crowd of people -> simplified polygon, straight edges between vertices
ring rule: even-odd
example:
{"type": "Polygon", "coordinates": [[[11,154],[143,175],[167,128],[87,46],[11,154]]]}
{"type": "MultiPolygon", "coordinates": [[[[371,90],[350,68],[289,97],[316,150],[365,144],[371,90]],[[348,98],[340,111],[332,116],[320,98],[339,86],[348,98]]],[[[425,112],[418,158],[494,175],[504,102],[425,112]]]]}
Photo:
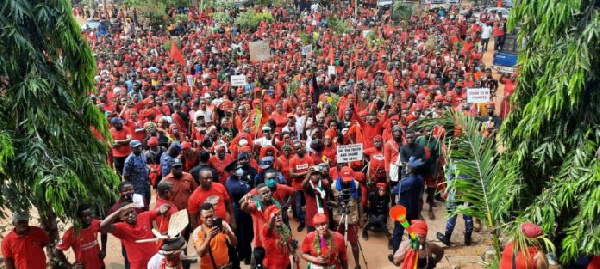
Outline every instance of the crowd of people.
{"type": "MultiPolygon", "coordinates": [[[[291,11],[281,6],[259,8],[272,14],[273,21],[263,21],[253,32],[236,24],[220,23],[211,15],[214,10],[185,9],[187,19],[156,29],[138,22],[138,12],[124,6],[113,6],[103,15],[117,23],[84,32],[97,59],[96,92],[91,97],[110,122],[112,141],[95,132],[99,139],[111,141],[108,161],[123,179],[118,189],[120,197],[103,220],[95,220],[89,206],[83,205],[79,209],[80,226],[69,229],[56,247],[57,262],[75,268],[103,268],[103,259],[106,254],[106,232],[121,240],[126,268],[189,268],[193,260],[184,255],[188,243],[193,245],[202,269],[239,268],[241,263],[250,264],[252,268],[297,268],[301,258],[313,268],[348,268],[346,245],[350,245],[356,268],[360,268],[360,238],[367,240],[370,233],[379,232],[389,236],[390,262],[410,269],[416,260],[419,268],[434,268],[444,255],[442,247],[426,241],[427,225],[421,213],[425,204],[429,205],[429,219],[435,219],[432,209],[440,201],[444,201],[443,138],[447,133],[442,126],[418,128],[422,119],[440,117],[446,109],[477,116],[484,122],[482,131],[492,138],[510,107],[503,100],[499,115],[495,114],[495,103],[468,104],[466,88],[488,87],[495,97],[499,82],[505,85],[504,95],[509,95],[516,84],[515,75],[494,79],[491,69],[482,62],[492,28],[494,36],[503,36],[506,21],[500,17],[490,17],[484,28],[470,12],[459,14],[459,7],[429,9],[423,7],[404,22],[394,23],[390,12],[364,6],[356,8],[331,1],[331,5],[291,11]],[[160,233],[167,232],[170,215],[181,210],[188,210],[190,223],[176,238],[156,242],[135,242],[155,237],[153,222],[160,233]],[[404,227],[395,221],[392,233],[388,229],[388,210],[392,205],[402,205],[417,237],[416,244],[403,243],[404,227]],[[344,163],[337,159],[337,146],[362,145],[364,159],[344,163]],[[268,43],[271,58],[266,61],[250,61],[249,42],[268,43]],[[353,30],[341,34],[330,28],[327,21],[334,17],[346,21],[353,30]],[[302,53],[304,33],[315,38],[314,51],[302,53]],[[246,84],[232,87],[231,76],[245,75],[246,84]],[[70,248],[75,250],[75,261],[71,264],[61,252],[70,248]],[[292,230],[308,232],[301,243],[294,238],[292,230]]],[[[45,263],[44,252],[27,252],[26,257],[11,250],[5,238],[1,248],[13,268],[40,268],[37,263],[45,263]]],[[[30,248],[49,244],[43,231],[26,225],[28,216],[15,213],[16,234],[26,238],[30,248]]],[[[471,244],[472,218],[466,218],[465,244],[471,244]]],[[[448,245],[455,224],[449,225],[441,241],[448,245]]],[[[240,12],[236,9],[225,11],[233,17],[240,12]]],[[[177,10],[172,8],[169,13],[173,18],[177,10]]]]}

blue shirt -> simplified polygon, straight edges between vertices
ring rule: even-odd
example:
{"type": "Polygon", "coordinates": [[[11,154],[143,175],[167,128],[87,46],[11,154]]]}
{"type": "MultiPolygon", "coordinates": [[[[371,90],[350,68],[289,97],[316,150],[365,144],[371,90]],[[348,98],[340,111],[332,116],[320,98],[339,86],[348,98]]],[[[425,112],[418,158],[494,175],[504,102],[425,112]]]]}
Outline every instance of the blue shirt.
{"type": "Polygon", "coordinates": [[[169,152],[163,152],[160,158],[161,172],[163,178],[167,176],[169,172],[171,164],[173,163],[175,158],[170,156],[168,153],[169,152]]]}
{"type": "Polygon", "coordinates": [[[123,176],[128,177],[134,188],[134,192],[139,194],[142,193],[149,188],[149,172],[145,155],[141,153],[138,155],[132,152],[125,160],[124,168],[123,172],[123,176]]]}
{"type": "Polygon", "coordinates": [[[398,204],[406,207],[407,213],[407,217],[414,217],[418,215],[418,203],[422,198],[422,194],[424,187],[424,181],[422,177],[414,174],[410,174],[406,179],[400,182],[392,189],[391,193],[395,195],[400,195],[398,204]]]}
{"type": "Polygon", "coordinates": [[[231,197],[232,198],[234,207],[240,208],[239,207],[239,200],[241,200],[243,196],[250,192],[251,188],[251,185],[235,176],[231,176],[227,178],[225,185],[227,191],[231,197]]]}

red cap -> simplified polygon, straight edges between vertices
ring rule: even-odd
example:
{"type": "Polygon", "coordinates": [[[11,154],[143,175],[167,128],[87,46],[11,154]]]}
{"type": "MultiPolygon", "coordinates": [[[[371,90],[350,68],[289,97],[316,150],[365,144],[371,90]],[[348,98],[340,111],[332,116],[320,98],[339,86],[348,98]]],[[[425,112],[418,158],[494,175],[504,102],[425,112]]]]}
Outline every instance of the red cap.
{"type": "Polygon", "coordinates": [[[373,140],[382,140],[382,136],[381,135],[377,135],[373,137],[373,140]]]}
{"type": "Polygon", "coordinates": [[[387,189],[387,184],[384,182],[379,182],[381,183],[377,183],[376,185],[378,188],[387,189]]]}
{"type": "Polygon", "coordinates": [[[328,223],[328,218],[326,214],[320,213],[318,213],[314,215],[312,221],[313,219],[313,226],[316,226],[320,224],[324,224],[328,223]]]}
{"type": "Polygon", "coordinates": [[[344,182],[348,182],[353,180],[354,178],[354,171],[348,166],[344,166],[341,171],[342,181],[344,182]]]}
{"type": "Polygon", "coordinates": [[[152,137],[148,140],[147,145],[151,147],[156,146],[158,146],[158,139],[156,137],[152,137]]]}
{"type": "Polygon", "coordinates": [[[267,221],[270,219],[271,215],[277,213],[281,212],[281,210],[275,205],[271,205],[265,210],[263,215],[266,222],[267,221]]]}

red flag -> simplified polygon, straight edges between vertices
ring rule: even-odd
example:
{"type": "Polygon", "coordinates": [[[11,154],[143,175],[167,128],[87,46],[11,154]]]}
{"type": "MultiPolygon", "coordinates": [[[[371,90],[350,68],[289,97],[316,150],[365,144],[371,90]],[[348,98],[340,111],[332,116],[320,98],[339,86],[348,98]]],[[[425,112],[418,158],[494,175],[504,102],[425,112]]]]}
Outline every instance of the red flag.
{"type": "Polygon", "coordinates": [[[334,65],[335,61],[334,54],[334,50],[336,50],[332,47],[331,49],[330,47],[328,58],[330,62],[330,65],[334,65]]]}
{"type": "Polygon", "coordinates": [[[169,57],[179,62],[184,66],[186,66],[186,62],[180,50],[176,45],[174,41],[172,39],[171,44],[171,49],[169,57]]]}

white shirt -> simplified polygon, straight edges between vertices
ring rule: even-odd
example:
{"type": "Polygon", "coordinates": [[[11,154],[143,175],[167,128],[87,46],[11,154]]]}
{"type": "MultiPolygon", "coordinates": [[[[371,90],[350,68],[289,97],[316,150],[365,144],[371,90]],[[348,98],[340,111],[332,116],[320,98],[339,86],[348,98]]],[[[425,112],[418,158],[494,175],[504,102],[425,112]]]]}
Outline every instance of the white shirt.
{"type": "Polygon", "coordinates": [[[482,39],[489,39],[492,33],[493,29],[492,27],[486,24],[485,23],[482,27],[482,31],[481,36],[482,39]]]}
{"type": "Polygon", "coordinates": [[[204,116],[206,122],[207,121],[212,121],[212,111],[207,109],[208,110],[202,110],[198,109],[200,110],[196,110],[193,116],[193,122],[196,123],[199,116],[204,116]],[[207,120],[208,119],[210,120],[207,120]]]}
{"type": "Polygon", "coordinates": [[[274,146],[273,143],[272,139],[267,139],[267,138],[263,136],[263,137],[257,139],[253,141],[254,145],[263,147],[266,146],[274,146]]]}

